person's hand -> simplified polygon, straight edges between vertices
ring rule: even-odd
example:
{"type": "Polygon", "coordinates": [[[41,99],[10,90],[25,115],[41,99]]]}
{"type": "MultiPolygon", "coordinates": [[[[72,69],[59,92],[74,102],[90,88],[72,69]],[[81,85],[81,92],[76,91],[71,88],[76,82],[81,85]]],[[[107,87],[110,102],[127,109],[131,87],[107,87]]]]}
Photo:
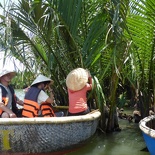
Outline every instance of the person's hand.
{"type": "Polygon", "coordinates": [[[49,92],[49,93],[53,91],[51,87],[49,86],[51,85],[46,85],[45,89],[49,92]]]}
{"type": "Polygon", "coordinates": [[[53,90],[50,88],[49,87],[48,92],[51,93],[52,92],[53,94],[53,90]]]}
{"type": "Polygon", "coordinates": [[[87,69],[86,70],[88,74],[88,78],[91,77],[90,71],[87,69]]]}
{"type": "Polygon", "coordinates": [[[50,99],[51,97],[54,101],[54,96],[53,89],[49,86],[48,85],[47,89],[50,95],[50,99]]]}
{"type": "Polygon", "coordinates": [[[17,117],[16,114],[12,113],[9,113],[9,117],[12,118],[16,118],[17,117]]]}
{"type": "Polygon", "coordinates": [[[22,100],[19,100],[18,102],[17,100],[17,104],[21,105],[22,107],[24,103],[22,100]]]}
{"type": "Polygon", "coordinates": [[[54,107],[59,106],[55,103],[57,102],[53,102],[53,104],[52,104],[54,107]]]}

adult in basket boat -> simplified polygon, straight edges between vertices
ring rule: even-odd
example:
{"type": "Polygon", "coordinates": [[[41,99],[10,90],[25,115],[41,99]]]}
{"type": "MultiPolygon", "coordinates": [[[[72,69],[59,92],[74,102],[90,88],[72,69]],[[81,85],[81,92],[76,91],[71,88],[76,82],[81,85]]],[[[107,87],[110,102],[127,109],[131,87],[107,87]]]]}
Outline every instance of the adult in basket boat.
{"type": "Polygon", "coordinates": [[[69,107],[68,116],[82,115],[86,114],[90,112],[89,108],[87,104],[87,92],[91,90],[92,88],[92,78],[88,70],[81,68],[77,68],[73,70],[67,75],[66,82],[66,84],[68,89],[69,103],[69,107]]]}
{"type": "Polygon", "coordinates": [[[14,90],[11,86],[10,83],[12,79],[16,74],[16,72],[12,70],[4,69],[2,69],[0,73],[0,117],[3,118],[10,118],[21,117],[21,110],[17,108],[17,104],[23,105],[23,101],[19,100],[18,97],[16,97],[14,90]]]}
{"type": "Polygon", "coordinates": [[[49,117],[62,116],[64,115],[63,112],[59,112],[55,113],[54,112],[52,108],[52,104],[54,104],[54,96],[52,91],[51,84],[53,84],[53,81],[49,78],[43,75],[39,75],[33,82],[30,87],[29,89],[26,93],[24,99],[24,104],[22,114],[23,117],[29,117],[27,118],[38,117],[49,117]],[[47,95],[46,90],[49,92],[50,96],[47,95]]]}

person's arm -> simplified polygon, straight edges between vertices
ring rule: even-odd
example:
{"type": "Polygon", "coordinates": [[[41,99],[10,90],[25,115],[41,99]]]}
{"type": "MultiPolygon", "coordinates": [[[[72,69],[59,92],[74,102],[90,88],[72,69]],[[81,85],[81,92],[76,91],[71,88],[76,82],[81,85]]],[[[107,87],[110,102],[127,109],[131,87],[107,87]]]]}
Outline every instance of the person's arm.
{"type": "Polygon", "coordinates": [[[50,89],[48,91],[51,99],[54,99],[54,96],[53,91],[54,90],[50,89]]]}
{"type": "Polygon", "coordinates": [[[54,102],[54,100],[53,93],[51,92],[49,97],[43,90],[41,90],[38,96],[38,103],[41,103],[46,101],[48,103],[53,104],[54,102]]]}
{"type": "Polygon", "coordinates": [[[16,118],[17,117],[15,113],[12,112],[12,110],[5,106],[3,102],[0,102],[0,108],[3,112],[4,111],[9,114],[10,118],[16,118]]]}
{"type": "Polygon", "coordinates": [[[53,104],[54,104],[54,97],[52,92],[51,92],[49,97],[47,98],[46,102],[53,104]]]}
{"type": "Polygon", "coordinates": [[[21,106],[25,105],[23,104],[25,103],[21,100],[15,95],[16,101],[16,103],[20,105],[21,106]]]}
{"type": "Polygon", "coordinates": [[[87,89],[90,90],[92,89],[92,77],[89,71],[88,72],[88,80],[87,89]]]}
{"type": "Polygon", "coordinates": [[[88,77],[88,80],[89,84],[93,85],[92,84],[92,77],[90,77],[92,76],[88,77]]]}
{"type": "Polygon", "coordinates": [[[92,80],[93,82],[92,77],[89,71],[88,72],[88,82],[92,88],[92,80]]]}
{"type": "Polygon", "coordinates": [[[21,106],[23,106],[24,102],[21,100],[16,96],[16,103],[21,106]]]}
{"type": "Polygon", "coordinates": [[[18,100],[16,103],[21,106],[23,106],[24,102],[22,100],[18,100]]]}
{"type": "Polygon", "coordinates": [[[92,77],[89,71],[87,69],[88,75],[88,83],[92,85],[92,77]]]}
{"type": "Polygon", "coordinates": [[[54,97],[53,90],[49,85],[48,88],[47,88],[50,96],[49,97],[46,101],[49,103],[50,103],[55,106],[56,106],[55,102],[54,101],[54,97]]]}
{"type": "Polygon", "coordinates": [[[8,113],[10,118],[14,118],[17,117],[15,113],[13,113],[13,111],[7,107],[6,107],[2,101],[2,91],[0,87],[0,109],[5,112],[8,113]]]}

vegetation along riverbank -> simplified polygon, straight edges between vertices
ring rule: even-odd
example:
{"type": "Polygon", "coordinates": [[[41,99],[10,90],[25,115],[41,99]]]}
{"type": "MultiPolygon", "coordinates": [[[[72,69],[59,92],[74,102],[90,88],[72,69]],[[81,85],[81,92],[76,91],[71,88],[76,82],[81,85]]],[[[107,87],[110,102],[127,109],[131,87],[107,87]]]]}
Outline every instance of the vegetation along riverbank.
{"type": "MultiPolygon", "coordinates": [[[[126,106],[134,108],[139,112],[140,119],[149,116],[150,108],[153,112],[155,108],[155,47],[154,38],[155,34],[154,29],[155,17],[152,12],[155,12],[155,0],[149,0],[145,1],[135,0],[131,1],[125,0],[100,0],[96,1],[86,0],[75,0],[66,2],[66,0],[55,0],[51,1],[47,0],[25,0],[5,1],[5,4],[0,3],[1,10],[0,15],[0,47],[1,51],[5,51],[5,57],[14,57],[20,61],[25,67],[24,71],[19,71],[17,77],[13,79],[12,83],[16,89],[28,87],[40,72],[54,81],[53,89],[56,103],[62,106],[68,106],[68,97],[66,85],[66,77],[70,71],[78,67],[84,68],[89,70],[93,78],[93,89],[88,94],[88,104],[91,109],[99,109],[101,113],[101,118],[99,123],[99,127],[102,133],[109,133],[113,134],[114,131],[119,130],[120,126],[117,116],[117,107],[120,109],[126,106]]],[[[14,67],[18,72],[18,65],[14,67]]]]}

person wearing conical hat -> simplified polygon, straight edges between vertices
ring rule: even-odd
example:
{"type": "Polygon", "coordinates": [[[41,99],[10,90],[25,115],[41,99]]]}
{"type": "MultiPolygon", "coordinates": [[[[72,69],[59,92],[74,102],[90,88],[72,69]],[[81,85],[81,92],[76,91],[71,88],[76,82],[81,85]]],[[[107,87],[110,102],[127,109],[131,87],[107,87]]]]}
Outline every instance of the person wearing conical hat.
{"type": "Polygon", "coordinates": [[[0,72],[0,117],[3,118],[12,118],[19,117],[19,116],[21,113],[20,109],[17,108],[17,103],[21,105],[23,104],[23,101],[19,100],[18,101],[16,100],[17,98],[15,95],[14,89],[10,86],[10,83],[12,79],[16,74],[16,72],[12,70],[6,69],[2,69],[0,72]]]}
{"type": "Polygon", "coordinates": [[[30,87],[26,93],[24,99],[24,104],[22,114],[23,117],[29,117],[27,118],[37,117],[41,117],[39,116],[45,117],[49,117],[62,116],[63,114],[62,112],[57,114],[55,113],[54,112],[51,105],[54,104],[54,97],[52,89],[50,85],[53,84],[53,81],[49,78],[41,74],[32,82],[32,83],[30,87]],[[47,95],[46,90],[49,92],[50,96],[47,95]]]}
{"type": "Polygon", "coordinates": [[[91,90],[92,88],[92,78],[90,74],[86,69],[80,68],[76,68],[69,73],[66,78],[66,85],[68,89],[69,103],[69,107],[68,116],[82,115],[86,114],[90,112],[87,103],[87,92],[91,90]]]}

